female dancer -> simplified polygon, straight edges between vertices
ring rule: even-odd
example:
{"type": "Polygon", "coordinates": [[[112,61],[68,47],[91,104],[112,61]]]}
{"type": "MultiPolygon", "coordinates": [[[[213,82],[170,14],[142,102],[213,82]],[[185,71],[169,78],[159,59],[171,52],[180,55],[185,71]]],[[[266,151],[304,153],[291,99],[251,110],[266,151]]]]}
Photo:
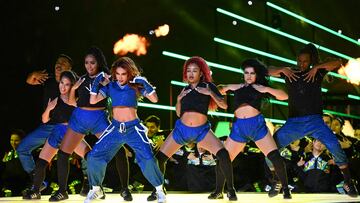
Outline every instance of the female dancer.
{"type": "MultiPolygon", "coordinates": [[[[263,153],[273,164],[283,187],[283,194],[285,199],[292,199],[288,185],[285,163],[279,153],[275,142],[266,126],[264,118],[260,111],[262,99],[270,95],[275,97],[280,100],[285,100],[289,97],[284,91],[268,87],[268,82],[266,78],[268,74],[265,65],[256,59],[248,59],[243,62],[241,67],[244,69],[244,84],[232,84],[221,86],[220,90],[224,95],[229,90],[234,91],[235,120],[233,124],[231,132],[225,143],[225,147],[228,151],[232,161],[242,151],[246,143],[251,140],[255,142],[255,143],[263,153]]],[[[220,171],[216,171],[217,179],[216,190],[209,197],[209,199],[213,199],[219,197],[222,192],[224,183],[224,178],[220,171]]]]}
{"type": "Polygon", "coordinates": [[[91,105],[102,101],[108,97],[112,99],[112,111],[113,119],[111,123],[104,132],[92,150],[88,155],[88,172],[89,182],[92,187],[87,196],[85,203],[95,199],[101,198],[105,195],[100,187],[104,178],[107,165],[124,143],[128,144],[135,152],[137,162],[148,181],[156,188],[157,194],[158,202],[165,202],[166,198],[162,188],[163,180],[163,176],[157,164],[153,154],[151,145],[147,137],[147,129],[140,121],[137,115],[137,100],[141,95],[147,98],[152,102],[158,102],[158,97],[154,89],[145,78],[140,76],[140,73],[134,62],[129,57],[121,57],[112,64],[111,75],[114,80],[107,85],[99,89],[99,84],[103,76],[99,75],[95,80],[92,86],[90,101],[91,105]]]}
{"type": "Polygon", "coordinates": [[[211,81],[210,69],[203,58],[195,56],[187,60],[183,67],[183,80],[189,84],[189,85],[185,87],[177,97],[176,112],[180,119],[176,121],[175,127],[174,129],[167,138],[157,154],[157,158],[159,162],[159,166],[163,173],[165,172],[166,162],[179,148],[186,144],[195,143],[199,146],[207,150],[216,156],[218,161],[217,165],[224,173],[226,177],[228,193],[227,194],[229,200],[237,200],[236,194],[233,185],[233,176],[232,167],[228,152],[224,147],[220,140],[216,138],[214,134],[210,128],[210,124],[207,119],[207,113],[209,108],[212,110],[216,109],[217,105],[226,110],[227,105],[224,99],[215,86],[211,81]]]}
{"type": "MultiPolygon", "coordinates": [[[[47,105],[45,110],[42,115],[42,122],[45,124],[51,124],[55,126],[45,143],[40,153],[39,158],[36,162],[34,173],[34,177],[32,181],[32,186],[30,190],[26,190],[23,195],[23,199],[41,199],[40,190],[41,185],[45,178],[46,173],[46,169],[49,164],[58,151],[58,148],[65,133],[67,126],[69,120],[73,110],[75,109],[76,103],[69,99],[70,90],[75,83],[76,77],[74,73],[70,71],[63,71],[60,77],[60,81],[58,86],[60,94],[61,95],[52,100],[50,98],[47,105]]],[[[77,152],[81,157],[85,154],[80,150],[85,146],[79,146],[77,152]]]]}
{"type": "MultiPolygon", "coordinates": [[[[105,110],[106,100],[104,100],[96,104],[90,104],[90,95],[91,85],[98,74],[103,71],[107,72],[107,66],[105,58],[101,50],[95,47],[91,47],[85,56],[85,66],[87,73],[86,75],[82,76],[72,88],[71,91],[70,97],[75,103],[75,90],[78,94],[77,107],[73,112],[65,135],[61,143],[57,162],[58,172],[59,190],[49,198],[50,201],[59,201],[67,199],[67,184],[69,169],[69,157],[77,146],[82,142],[85,135],[90,133],[99,137],[109,124],[105,110]]],[[[127,188],[128,178],[128,164],[124,149],[121,149],[116,159],[118,171],[120,171],[120,179],[123,186],[123,190],[120,195],[127,201],[132,201],[132,196],[127,188]]],[[[83,150],[89,151],[90,147],[83,150]]]]}

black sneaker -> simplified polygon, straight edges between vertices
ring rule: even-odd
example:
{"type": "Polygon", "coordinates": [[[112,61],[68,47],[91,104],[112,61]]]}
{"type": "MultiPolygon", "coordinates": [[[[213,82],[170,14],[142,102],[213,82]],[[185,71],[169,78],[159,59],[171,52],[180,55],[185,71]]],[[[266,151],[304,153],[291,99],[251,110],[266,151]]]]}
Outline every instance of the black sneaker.
{"type": "Polygon", "coordinates": [[[208,199],[223,199],[224,197],[223,198],[223,193],[221,192],[217,192],[215,191],[211,193],[208,197],[208,199]]]}
{"type": "Polygon", "coordinates": [[[286,199],[292,199],[291,190],[288,188],[284,188],[283,191],[283,198],[286,199]]]}
{"type": "Polygon", "coordinates": [[[41,195],[39,191],[36,191],[32,189],[29,189],[23,192],[23,199],[29,199],[27,200],[36,199],[41,199],[41,195]]]}
{"type": "Polygon", "coordinates": [[[153,190],[149,196],[147,197],[147,201],[153,201],[157,200],[157,197],[156,190],[153,190]]]}
{"type": "Polygon", "coordinates": [[[65,200],[69,198],[67,192],[64,192],[56,191],[49,199],[50,202],[55,202],[65,200]]]}
{"type": "Polygon", "coordinates": [[[234,188],[231,189],[227,191],[227,196],[230,202],[231,201],[237,201],[237,197],[236,192],[234,188]]]}
{"type": "Polygon", "coordinates": [[[122,198],[126,201],[132,201],[133,199],[133,198],[128,188],[124,188],[120,193],[121,197],[124,197],[122,198]]]}
{"type": "Polygon", "coordinates": [[[352,180],[350,183],[344,183],[343,187],[347,195],[351,197],[355,197],[354,198],[358,196],[358,192],[356,187],[354,183],[353,182],[352,180]]]}
{"type": "Polygon", "coordinates": [[[274,197],[278,195],[280,191],[282,186],[281,185],[279,182],[274,182],[271,186],[271,188],[268,193],[269,198],[270,197],[274,197]]]}
{"type": "Polygon", "coordinates": [[[82,185],[82,186],[81,190],[79,194],[82,196],[86,197],[90,189],[89,183],[87,178],[84,178],[82,185]]]}

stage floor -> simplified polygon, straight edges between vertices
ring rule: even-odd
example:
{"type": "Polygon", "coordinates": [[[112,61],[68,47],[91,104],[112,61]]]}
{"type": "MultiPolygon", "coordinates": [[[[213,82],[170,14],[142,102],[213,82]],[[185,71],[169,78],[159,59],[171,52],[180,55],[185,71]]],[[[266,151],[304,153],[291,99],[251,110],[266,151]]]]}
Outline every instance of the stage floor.
{"type": "MultiPolygon", "coordinates": [[[[360,202],[360,197],[356,198],[351,198],[346,195],[332,194],[293,194],[293,199],[289,200],[284,200],[280,195],[276,197],[272,198],[268,198],[267,194],[263,193],[237,193],[238,197],[238,202],[245,203],[311,203],[335,203],[356,202],[360,202]]],[[[199,194],[172,193],[170,192],[167,196],[167,203],[216,203],[229,202],[226,198],[222,200],[208,200],[207,197],[208,194],[203,193],[199,194]]],[[[24,200],[20,197],[10,197],[0,198],[0,202],[8,203],[15,202],[38,203],[48,202],[49,196],[42,196],[42,200],[24,200]]],[[[125,202],[120,196],[119,194],[113,193],[107,194],[107,195],[105,200],[97,200],[92,202],[100,203],[121,202],[125,202]]],[[[145,192],[140,194],[135,192],[133,195],[133,199],[132,203],[142,203],[147,202],[146,199],[149,193],[145,192]]],[[[70,195],[69,199],[62,202],[77,203],[83,203],[85,198],[78,195],[70,195]]]]}

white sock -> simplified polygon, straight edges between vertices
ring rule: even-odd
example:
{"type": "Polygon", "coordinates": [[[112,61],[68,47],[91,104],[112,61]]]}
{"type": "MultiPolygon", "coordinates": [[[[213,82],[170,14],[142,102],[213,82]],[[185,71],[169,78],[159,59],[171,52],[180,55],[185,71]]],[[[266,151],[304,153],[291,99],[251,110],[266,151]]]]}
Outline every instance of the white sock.
{"type": "Polygon", "coordinates": [[[160,185],[155,187],[157,192],[163,191],[163,185],[160,185]]]}

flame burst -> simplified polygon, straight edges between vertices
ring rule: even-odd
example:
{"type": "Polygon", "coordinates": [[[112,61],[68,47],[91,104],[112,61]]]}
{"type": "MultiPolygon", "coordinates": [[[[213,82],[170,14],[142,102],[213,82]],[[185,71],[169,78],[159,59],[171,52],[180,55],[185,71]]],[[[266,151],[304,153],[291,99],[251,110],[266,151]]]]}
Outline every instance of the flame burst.
{"type": "Polygon", "coordinates": [[[169,32],[169,25],[165,24],[161,26],[160,26],[156,29],[154,30],[156,37],[166,36],[169,32]]]}
{"type": "Polygon", "coordinates": [[[353,84],[355,84],[359,85],[360,83],[360,58],[356,58],[358,59],[350,59],[347,64],[339,69],[338,72],[339,74],[347,76],[349,78],[350,78],[349,82],[353,84]]]}
{"type": "Polygon", "coordinates": [[[125,55],[129,52],[134,53],[138,56],[147,54],[147,48],[150,44],[145,37],[135,34],[126,34],[125,36],[114,44],[114,46],[113,50],[115,54],[121,55],[125,55]]]}

